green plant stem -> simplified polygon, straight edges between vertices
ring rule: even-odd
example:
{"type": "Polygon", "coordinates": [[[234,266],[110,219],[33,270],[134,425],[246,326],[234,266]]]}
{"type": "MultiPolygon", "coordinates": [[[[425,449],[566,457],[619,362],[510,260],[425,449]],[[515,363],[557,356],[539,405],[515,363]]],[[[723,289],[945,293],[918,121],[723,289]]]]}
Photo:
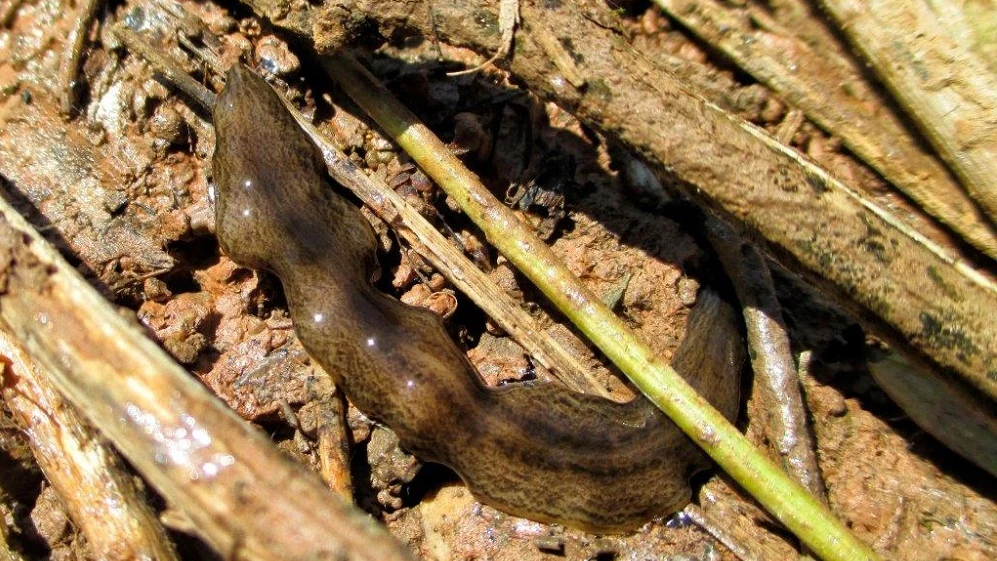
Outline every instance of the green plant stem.
{"type": "Polygon", "coordinates": [[[486,235],[489,241],[522,272],[649,398],[746,490],[818,555],[826,560],[868,560],[879,559],[874,551],[851,533],[832,513],[756,448],[731,424],[646,345],[632,334],[619,318],[577,280],[561,261],[507,208],[494,198],[480,182],[445,146],[434,134],[388,92],[350,55],[343,54],[324,60],[325,67],[354,101],[372,117],[464,211],[486,235]]]}

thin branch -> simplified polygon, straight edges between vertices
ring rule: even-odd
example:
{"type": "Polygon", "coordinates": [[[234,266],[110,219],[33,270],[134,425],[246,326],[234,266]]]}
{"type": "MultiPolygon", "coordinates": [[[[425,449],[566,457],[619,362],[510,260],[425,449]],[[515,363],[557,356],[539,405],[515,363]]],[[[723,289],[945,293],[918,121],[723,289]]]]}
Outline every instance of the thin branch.
{"type": "Polygon", "coordinates": [[[116,24],[111,31],[124,43],[128,50],[137,54],[146,60],[164,80],[172,84],[206,110],[210,110],[214,103],[215,96],[212,92],[193,78],[160,51],[144,40],[133,30],[122,24],[116,24]]]}
{"type": "Polygon", "coordinates": [[[716,519],[702,508],[694,504],[689,504],[683,509],[683,513],[704,530],[724,545],[742,561],[760,561],[777,558],[771,555],[765,556],[759,550],[763,548],[758,544],[749,542],[748,536],[744,536],[742,532],[737,532],[734,526],[727,526],[716,519]]]}
{"type": "Polygon", "coordinates": [[[333,395],[323,396],[318,400],[316,435],[318,446],[316,453],[319,459],[319,472],[328,487],[348,501],[353,501],[353,483],[350,470],[351,460],[351,452],[349,444],[346,413],[347,405],[345,397],[341,391],[336,391],[333,395]]]}
{"type": "Polygon", "coordinates": [[[826,504],[826,495],[821,473],[817,465],[816,448],[807,423],[807,411],[802,398],[801,387],[771,275],[763,257],[752,247],[742,243],[725,225],[712,220],[708,227],[711,242],[733,283],[743,308],[754,377],[754,390],[764,406],[763,432],[780,456],[782,467],[820,501],[826,504]]]}
{"type": "Polygon", "coordinates": [[[64,115],[69,115],[75,106],[78,87],[77,80],[86,43],[87,35],[93,23],[98,11],[103,4],[102,0],[81,0],[80,13],[74,22],[74,25],[67,38],[67,44],[61,60],[59,74],[62,85],[60,108],[64,115]]]}
{"type": "Polygon", "coordinates": [[[500,203],[439,139],[350,56],[342,54],[322,61],[324,66],[356,103],[368,113],[461,208],[476,225],[484,231],[489,241],[522,272],[652,401],[741,485],[807,544],[827,560],[876,559],[878,555],[858,539],[819,502],[777,467],[671,368],[666,364],[568,270],[546,245],[506,207],[500,203]]]}

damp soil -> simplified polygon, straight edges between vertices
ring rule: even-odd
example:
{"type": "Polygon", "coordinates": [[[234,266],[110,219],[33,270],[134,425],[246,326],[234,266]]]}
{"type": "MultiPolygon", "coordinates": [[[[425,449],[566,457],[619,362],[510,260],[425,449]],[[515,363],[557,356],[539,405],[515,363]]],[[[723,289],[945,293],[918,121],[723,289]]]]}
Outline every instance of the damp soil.
{"type": "MultiPolygon", "coordinates": [[[[110,299],[132,311],[164,348],[244,418],[267,430],[290,455],[313,466],[319,464],[308,423],[288,424],[289,412],[307,412],[331,392],[329,381],[299,346],[277,280],[236,266],[218,248],[212,232],[210,157],[215,137],[204,111],[154,78],[140,57],[123,51],[108,30],[111,22],[140,17],[151,39],[193,72],[199,69],[175,42],[160,3],[131,0],[109,6],[92,32],[79,79],[87,85],[69,118],[59,113],[59,59],[76,12],[53,0],[24,1],[0,34],[0,174],[6,196],[110,299]]],[[[372,70],[447,142],[499,197],[515,207],[589,288],[604,298],[655,351],[669,359],[682,337],[684,317],[701,285],[723,283],[723,273],[703,241],[701,212],[673,192],[640,160],[555,105],[543,102],[495,67],[452,79],[443,72],[455,64],[475,65],[476,54],[423,40],[366,54],[372,70]]],[[[864,365],[871,338],[790,273],[774,266],[795,352],[812,351],[815,360],[803,384],[831,508],[863,539],[885,556],[898,559],[974,561],[997,558],[995,480],[920,430],[873,382],[864,365]]],[[[424,559],[734,559],[733,554],[707,532],[682,518],[654,521],[630,535],[598,536],[516,518],[477,503],[451,472],[435,466],[423,467],[377,432],[361,413],[349,411],[354,498],[424,559]]],[[[632,392],[522,277],[512,270],[424,176],[309,64],[309,52],[287,40],[242,5],[180,2],[185,14],[201,21],[214,39],[205,42],[225,62],[244,54],[265,70],[363,169],[394,186],[436,223],[553,335],[586,360],[617,399],[628,400],[632,392]]],[[[376,219],[372,219],[382,244],[380,287],[411,304],[425,306],[445,316],[449,327],[489,385],[549,377],[548,373],[376,219]]],[[[0,507],[9,547],[28,558],[87,559],[86,545],[32,461],[19,429],[5,416],[0,423],[0,507]]],[[[700,66],[719,104],[773,133],[791,109],[774,94],[734,69],[651,7],[635,2],[623,17],[636,47],[646,54],[667,53],[700,66]]],[[[697,478],[697,503],[782,558],[797,554],[796,541],[723,476],[708,472],[697,478]]],[[[843,151],[840,143],[804,120],[790,144],[841,178],[875,194],[917,228],[932,229],[908,202],[890,193],[879,177],[843,151]]],[[[761,417],[748,372],[739,424],[757,445],[766,446],[755,421],[761,417]]],[[[186,546],[191,558],[210,558],[203,547],[186,546]]]]}

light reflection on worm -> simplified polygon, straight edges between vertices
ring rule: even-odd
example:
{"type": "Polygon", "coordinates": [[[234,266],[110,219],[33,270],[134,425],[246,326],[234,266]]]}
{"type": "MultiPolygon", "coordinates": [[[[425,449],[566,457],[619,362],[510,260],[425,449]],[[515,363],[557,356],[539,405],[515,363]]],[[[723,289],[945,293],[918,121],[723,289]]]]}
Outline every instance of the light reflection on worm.
{"type": "MultiPolygon", "coordinates": [[[[476,498],[501,510],[540,521],[557,522],[594,531],[622,531],[681,508],[690,500],[689,476],[709,465],[705,455],[643,396],[622,404],[548,383],[519,383],[489,389],[449,336],[439,318],[428,311],[410,307],[375,290],[369,282],[375,267],[376,239],[369,224],[356,207],[332,191],[318,152],[270,87],[249,70],[237,65],[228,74],[227,85],[213,109],[217,140],[213,164],[216,193],[217,233],[224,252],[243,266],[272,271],[281,279],[299,339],[360,410],[394,430],[405,448],[423,460],[447,465],[460,475],[476,498]]],[[[672,366],[730,419],[735,415],[744,352],[735,311],[716,295],[704,289],[690,315],[687,333],[672,366]]]]}

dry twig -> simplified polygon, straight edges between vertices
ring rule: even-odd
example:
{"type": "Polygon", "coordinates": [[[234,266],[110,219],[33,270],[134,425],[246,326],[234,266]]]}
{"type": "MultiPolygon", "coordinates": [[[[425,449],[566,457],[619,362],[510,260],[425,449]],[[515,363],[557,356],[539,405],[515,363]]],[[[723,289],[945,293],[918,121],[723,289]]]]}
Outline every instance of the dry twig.
{"type": "Polygon", "coordinates": [[[347,436],[346,399],[341,391],[337,391],[335,394],[321,397],[319,401],[316,435],[318,443],[317,455],[319,459],[319,472],[329,488],[348,501],[353,501],[353,483],[350,470],[351,462],[351,452],[347,436]]]}
{"type": "Polygon", "coordinates": [[[822,0],[823,6],[835,19],[846,36],[871,64],[877,73],[973,197],[990,217],[991,222],[997,224],[997,79],[966,45],[948,36],[944,27],[938,23],[940,11],[959,9],[941,1],[896,2],[889,0],[822,0]]]}
{"type": "Polygon", "coordinates": [[[992,223],[935,157],[924,151],[899,117],[890,110],[890,103],[873,88],[866,86],[858,68],[848,59],[835,52],[833,39],[824,36],[819,47],[809,45],[787,30],[759,27],[749,20],[748,15],[758,13],[758,8],[739,8],[708,0],[656,0],[657,4],[707,42],[719,48],[737,64],[800,109],[830,134],[842,139],[845,145],[905,194],[920,204],[923,209],[947,225],[989,256],[997,259],[997,234],[992,223]],[[827,83],[842,84],[836,88],[828,88],[827,83]]]}
{"type": "Polygon", "coordinates": [[[468,69],[448,73],[448,76],[459,76],[476,72],[488,65],[508,55],[512,50],[514,43],[514,38],[515,30],[520,22],[519,15],[519,0],[501,0],[499,7],[498,23],[501,34],[501,39],[500,46],[493,56],[487,60],[476,66],[468,69]]]}
{"type": "Polygon", "coordinates": [[[136,486],[132,477],[115,454],[59,395],[8,331],[0,324],[0,354],[8,361],[4,371],[3,396],[13,416],[27,435],[38,465],[59,496],[70,517],[86,538],[91,552],[100,559],[127,561],[138,559],[170,561],[178,558],[162,526],[148,505],[147,497],[136,486]]]}
{"type": "Polygon", "coordinates": [[[723,544],[742,561],[759,561],[776,558],[770,554],[765,556],[762,552],[763,548],[757,544],[752,543],[748,536],[743,535],[732,526],[726,526],[702,508],[694,504],[689,504],[682,512],[698,525],[723,544]]]}
{"type": "Polygon", "coordinates": [[[87,35],[100,8],[103,4],[102,0],[82,0],[79,17],[75,20],[75,24],[67,39],[67,45],[62,57],[59,73],[63,88],[61,101],[61,110],[64,115],[69,115],[73,109],[76,101],[75,97],[78,90],[77,80],[84,51],[87,35]]]}
{"type": "Polygon", "coordinates": [[[764,259],[754,248],[739,241],[724,225],[714,221],[708,226],[711,242],[733,283],[743,308],[754,378],[754,388],[765,412],[763,432],[780,457],[783,468],[822,502],[827,503],[823,481],[816,459],[816,449],[807,424],[808,415],[802,397],[800,385],[780,307],[770,273],[764,259]]]}
{"type": "Polygon", "coordinates": [[[164,353],[133,321],[128,321],[81,277],[5,200],[0,200],[0,278],[4,289],[0,297],[0,318],[40,368],[44,369],[61,394],[94,424],[172,505],[186,512],[198,533],[224,555],[250,559],[313,559],[325,556],[340,559],[405,560],[412,557],[366,514],[361,513],[327,490],[313,473],[289,460],[273,447],[268,438],[242,421],[164,353]]]}

